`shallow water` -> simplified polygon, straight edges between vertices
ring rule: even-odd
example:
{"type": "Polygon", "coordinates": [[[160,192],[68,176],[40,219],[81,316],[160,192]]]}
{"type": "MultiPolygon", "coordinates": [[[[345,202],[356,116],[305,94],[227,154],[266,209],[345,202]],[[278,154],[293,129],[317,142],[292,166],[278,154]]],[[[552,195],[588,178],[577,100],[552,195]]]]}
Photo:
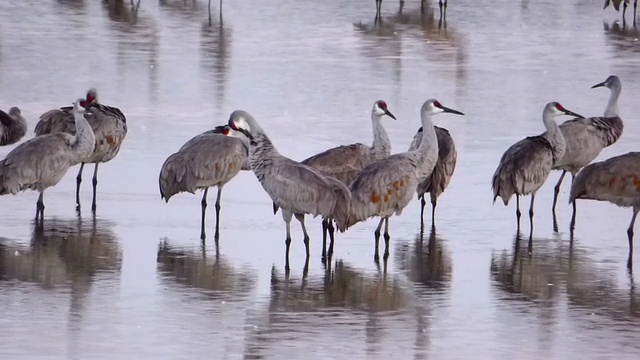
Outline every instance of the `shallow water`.
{"type": "MultiPolygon", "coordinates": [[[[143,1],[135,17],[128,6],[111,8],[98,1],[0,2],[0,16],[18,20],[2,23],[0,37],[0,107],[20,106],[29,123],[29,139],[39,115],[49,109],[70,104],[92,86],[98,87],[102,102],[119,107],[127,116],[129,132],[118,157],[100,166],[97,216],[90,215],[92,165],[85,168],[80,218],[75,214],[75,166],[56,187],[45,192],[45,228],[34,227],[36,192],[0,198],[0,352],[4,358],[239,358],[458,358],[509,359],[572,358],[577,352],[587,358],[634,358],[640,347],[640,305],[632,272],[626,270],[627,246],[626,231],[632,210],[594,202],[580,202],[574,242],[569,242],[568,178],[559,201],[559,232],[553,232],[550,208],[556,171],[537,195],[532,255],[527,253],[527,239],[516,236],[514,208],[491,203],[490,178],[504,149],[523,137],[542,132],[541,113],[545,103],[555,100],[584,116],[602,115],[610,91],[589,88],[614,73],[622,79],[621,112],[626,125],[621,140],[601,153],[599,160],[637,149],[640,132],[634,118],[640,107],[635,95],[640,91],[640,34],[616,22],[622,15],[591,1],[497,1],[486,7],[469,0],[449,1],[446,27],[439,27],[437,3],[427,1],[426,13],[421,17],[419,1],[407,1],[401,14],[396,1],[383,1],[383,24],[374,25],[374,2],[260,1],[225,2],[222,24],[214,1],[212,25],[208,25],[206,1],[143,1]],[[252,173],[244,171],[223,189],[220,243],[199,241],[200,195],[180,194],[166,204],[159,197],[157,178],[162,162],[192,136],[227,121],[229,112],[241,108],[253,113],[283,154],[299,160],[335,145],[371,141],[369,111],[374,99],[385,99],[398,119],[385,121],[395,153],[406,150],[419,124],[417,111],[424,100],[433,97],[467,116],[439,115],[434,122],[449,129],[457,145],[458,165],[449,187],[439,200],[436,231],[420,228],[418,199],[391,221],[391,257],[378,265],[373,260],[374,219],[357,225],[337,238],[335,255],[328,267],[322,264],[320,219],[308,219],[312,256],[305,272],[304,247],[296,224],[291,252],[291,274],[284,273],[284,224],[252,173]]],[[[208,230],[212,236],[215,217],[212,207],[208,210],[208,230]]],[[[3,158],[14,146],[0,148],[3,158]]]]}

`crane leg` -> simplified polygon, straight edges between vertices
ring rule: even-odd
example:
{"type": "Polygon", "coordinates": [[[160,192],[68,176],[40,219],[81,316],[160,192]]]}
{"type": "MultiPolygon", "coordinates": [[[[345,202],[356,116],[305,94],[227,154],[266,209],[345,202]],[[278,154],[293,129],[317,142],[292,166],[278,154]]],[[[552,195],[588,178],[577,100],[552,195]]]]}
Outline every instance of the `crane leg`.
{"type": "Polygon", "coordinates": [[[640,207],[634,207],[633,210],[633,215],[630,224],[629,228],[627,230],[629,245],[629,254],[627,264],[627,266],[630,270],[632,266],[633,250],[633,242],[634,230],[633,230],[637,215],[640,210],[640,207]]]}
{"type": "MultiPolygon", "coordinates": [[[[572,204],[572,215],[570,225],[570,232],[574,232],[573,231],[575,228],[576,219],[577,207],[575,199],[572,204]]],[[[572,186],[575,179],[575,175],[576,174],[572,173],[572,186]]]]}
{"type": "Polygon", "coordinates": [[[385,238],[385,251],[383,259],[386,261],[389,255],[389,245],[390,241],[389,228],[389,219],[388,217],[384,219],[385,221],[384,240],[385,238]]]}
{"type": "Polygon", "coordinates": [[[534,210],[535,193],[532,193],[531,195],[531,199],[529,212],[530,226],[530,238],[532,238],[533,230],[533,222],[534,210]]]}
{"type": "Polygon", "coordinates": [[[205,231],[205,218],[207,203],[208,188],[205,188],[201,202],[201,212],[202,210],[201,217],[201,234],[200,236],[201,240],[205,240],[206,236],[205,231]]]}
{"type": "Polygon", "coordinates": [[[626,1],[623,1],[623,11],[622,15],[623,19],[623,26],[626,22],[625,15],[627,7],[628,6],[626,1]]]}
{"type": "Polygon", "coordinates": [[[516,194],[516,210],[517,226],[517,230],[519,233],[520,227],[520,223],[521,213],[519,208],[520,206],[520,200],[519,196],[521,195],[516,194]]]}
{"type": "Polygon", "coordinates": [[[93,177],[92,182],[93,187],[92,202],[92,212],[95,212],[97,207],[96,203],[97,191],[97,185],[98,181],[97,179],[98,167],[98,163],[95,164],[95,165],[93,177]]]}
{"type": "Polygon", "coordinates": [[[636,18],[637,8],[638,0],[635,0],[634,3],[634,10],[633,25],[635,28],[636,24],[636,18]]]}
{"type": "Polygon", "coordinates": [[[335,230],[334,226],[333,225],[333,219],[329,218],[327,223],[330,240],[330,243],[327,256],[328,256],[329,260],[332,256],[334,248],[335,230]]]}
{"type": "Polygon", "coordinates": [[[289,255],[291,240],[290,225],[292,218],[292,214],[289,212],[282,209],[282,217],[286,224],[286,236],[285,243],[286,247],[285,262],[285,269],[287,272],[290,270],[289,261],[289,255]]]}
{"type": "Polygon", "coordinates": [[[385,218],[382,218],[379,223],[375,231],[374,230],[375,244],[374,261],[378,261],[379,259],[379,251],[378,249],[379,245],[380,231],[382,227],[384,219],[385,218]]]}
{"type": "Polygon", "coordinates": [[[217,241],[219,238],[220,209],[221,209],[220,201],[221,199],[222,185],[218,187],[217,198],[215,203],[216,217],[215,235],[214,236],[217,241]]]}
{"type": "Polygon", "coordinates": [[[426,200],[424,198],[424,194],[423,194],[420,199],[421,199],[421,226],[424,226],[424,211],[426,203],[426,200]]]}
{"type": "Polygon", "coordinates": [[[322,259],[323,263],[326,258],[327,254],[326,245],[328,229],[328,223],[327,219],[323,219],[322,222],[323,238],[322,255],[322,259]]]}
{"type": "Polygon", "coordinates": [[[421,14],[425,13],[424,12],[424,4],[425,0],[421,0],[421,14]]]}
{"type": "Polygon", "coordinates": [[[309,246],[309,236],[307,232],[304,220],[305,216],[304,214],[295,214],[296,219],[300,222],[304,237],[303,241],[304,241],[306,253],[306,258],[308,259],[310,255],[309,246]]]}
{"type": "Polygon", "coordinates": [[[432,227],[435,227],[435,212],[437,204],[437,197],[434,195],[431,196],[432,212],[432,227]]]}
{"type": "Polygon", "coordinates": [[[555,216],[555,211],[558,198],[558,196],[564,177],[565,176],[567,171],[563,170],[561,175],[555,187],[554,188],[554,195],[552,207],[552,211],[555,216]]]}
{"type": "Polygon", "coordinates": [[[439,0],[439,6],[440,14],[440,18],[442,18],[443,14],[443,4],[442,0],[439,0]]]}
{"type": "Polygon", "coordinates": [[[43,200],[43,192],[44,191],[40,192],[37,202],[37,206],[36,219],[37,221],[39,219],[42,223],[43,218],[44,208],[45,208],[43,200]]]}
{"type": "Polygon", "coordinates": [[[82,181],[82,174],[85,163],[81,163],[81,165],[78,174],[76,178],[76,211],[80,211],[81,206],[80,205],[80,200],[79,195],[80,189],[80,185],[82,181]]]}

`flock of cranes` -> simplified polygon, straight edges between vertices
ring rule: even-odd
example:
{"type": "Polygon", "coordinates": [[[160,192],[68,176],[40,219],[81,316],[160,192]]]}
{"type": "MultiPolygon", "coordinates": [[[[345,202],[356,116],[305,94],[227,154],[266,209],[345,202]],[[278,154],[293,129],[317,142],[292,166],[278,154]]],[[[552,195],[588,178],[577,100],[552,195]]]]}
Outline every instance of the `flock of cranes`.
{"type": "MultiPolygon", "coordinates": [[[[455,170],[457,155],[454,142],[447,130],[433,125],[432,116],[444,113],[465,115],[459,111],[444,106],[437,99],[426,100],[420,110],[421,124],[407,152],[391,154],[391,144],[384,126],[384,118],[396,119],[383,99],[375,101],[371,111],[373,142],[370,146],[359,143],[335,147],[298,162],[279,153],[265,131],[252,115],[242,110],[232,112],[227,123],[193,137],[163,163],[159,175],[160,196],[167,202],[176,193],[202,191],[201,240],[206,239],[205,222],[208,188],[217,186],[215,240],[219,238],[222,188],[242,170],[252,171],[272,201],[274,214],[280,211],[285,223],[286,235],[285,269],[289,269],[289,253],[291,241],[291,222],[294,216],[301,225],[308,259],[309,255],[309,237],[305,224],[305,215],[322,218],[323,238],[322,259],[333,253],[336,228],[340,233],[372,217],[381,218],[375,230],[375,260],[379,258],[378,244],[381,232],[385,240],[384,259],[389,255],[389,219],[394,215],[400,215],[416,194],[421,201],[421,218],[424,218],[425,197],[430,194],[433,225],[438,196],[444,192],[455,170]]],[[[553,101],[545,105],[542,116],[546,132],[519,140],[505,151],[492,178],[494,202],[499,196],[506,206],[515,194],[517,226],[520,231],[520,197],[530,195],[530,240],[532,236],[535,195],[553,170],[563,170],[554,192],[553,210],[554,217],[559,188],[567,171],[572,175],[570,201],[573,205],[571,231],[575,227],[576,199],[608,201],[622,207],[633,207],[633,216],[628,230],[629,252],[628,266],[631,266],[634,222],[640,209],[640,153],[633,152],[598,163],[591,163],[603,149],[615,143],[622,134],[623,124],[617,107],[622,85],[618,76],[612,75],[592,88],[607,87],[612,91],[603,117],[586,118],[553,101]],[[566,114],[575,118],[558,125],[554,118],[566,114]]],[[[14,194],[27,189],[39,191],[36,219],[42,222],[44,211],[43,193],[46,189],[57,184],[71,166],[80,164],[76,190],[77,210],[80,210],[79,190],[84,163],[94,163],[92,212],[96,210],[97,169],[100,163],[109,161],[117,155],[127,133],[126,119],[120,109],[99,103],[97,89],[93,88],[71,106],[52,110],[43,114],[35,128],[35,137],[17,146],[0,163],[0,195],[14,194]]],[[[0,146],[16,143],[25,135],[27,124],[15,106],[8,113],[0,112],[0,146]]]]}

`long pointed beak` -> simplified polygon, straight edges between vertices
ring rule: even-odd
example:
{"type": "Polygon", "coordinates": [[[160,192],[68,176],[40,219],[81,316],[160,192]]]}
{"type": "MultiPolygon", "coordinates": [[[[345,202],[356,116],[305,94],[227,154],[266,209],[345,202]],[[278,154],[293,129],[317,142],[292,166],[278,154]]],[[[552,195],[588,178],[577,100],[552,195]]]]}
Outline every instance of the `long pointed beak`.
{"type": "Polygon", "coordinates": [[[450,108],[444,107],[446,106],[441,106],[441,109],[446,113],[450,113],[460,115],[465,115],[465,114],[459,111],[450,108]]]}
{"type": "Polygon", "coordinates": [[[606,82],[607,81],[603,82],[602,82],[592,86],[591,88],[594,89],[592,88],[604,87],[606,82]]]}
{"type": "Polygon", "coordinates": [[[566,109],[564,109],[563,112],[567,115],[568,115],[580,118],[584,118],[585,117],[581,115],[566,109]]]}
{"type": "Polygon", "coordinates": [[[390,117],[395,120],[397,120],[395,116],[387,109],[384,110],[385,115],[389,116],[390,117]]]}
{"type": "Polygon", "coordinates": [[[236,130],[239,131],[245,135],[249,140],[253,141],[254,139],[254,138],[250,132],[248,130],[240,128],[240,129],[236,130]]]}

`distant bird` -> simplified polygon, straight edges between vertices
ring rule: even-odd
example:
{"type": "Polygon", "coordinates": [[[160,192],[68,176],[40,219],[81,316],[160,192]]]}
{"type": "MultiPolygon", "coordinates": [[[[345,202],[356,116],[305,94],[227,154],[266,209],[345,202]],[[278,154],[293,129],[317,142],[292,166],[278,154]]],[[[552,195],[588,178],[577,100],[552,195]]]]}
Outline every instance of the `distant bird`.
{"type": "MultiPolygon", "coordinates": [[[[96,194],[98,165],[113,159],[118,153],[127,133],[126,117],[118,108],[104,105],[98,102],[98,94],[95,88],[91,87],[81,105],[88,109],[84,116],[89,122],[95,134],[96,144],[92,155],[87,161],[82,162],[76,179],[76,209],[80,210],[80,200],[79,196],[82,174],[85,163],[94,163],[92,207],[92,211],[96,211],[96,194]]],[[[51,110],[41,115],[40,120],[35,129],[36,136],[60,132],[65,132],[71,134],[75,134],[75,124],[69,107],[51,110]]]]}
{"type": "MultiPolygon", "coordinates": [[[[603,10],[607,8],[610,4],[611,3],[613,3],[613,6],[616,11],[619,11],[620,5],[620,3],[623,3],[623,14],[622,12],[623,23],[627,21],[625,21],[625,16],[626,10],[631,1],[632,0],[605,0],[605,4],[604,5],[603,10]]],[[[635,27],[636,22],[636,18],[637,6],[638,0],[634,0],[634,10],[633,23],[635,27]]]]}
{"type": "MultiPolygon", "coordinates": [[[[341,181],[348,186],[364,167],[374,161],[389,157],[391,150],[391,144],[387,133],[382,123],[382,117],[386,115],[395,120],[395,116],[389,111],[386,102],[382,100],[378,100],[374,102],[371,112],[371,118],[373,129],[373,144],[369,146],[359,143],[331,148],[321,153],[315,155],[300,162],[317,170],[323,175],[333,177],[341,181]]],[[[326,248],[327,232],[330,238],[329,256],[332,254],[334,242],[334,230],[332,218],[323,219],[322,225],[323,229],[323,247],[322,254],[323,259],[327,253],[326,248]]]]}
{"type": "Polygon", "coordinates": [[[18,107],[12,107],[8,114],[0,109],[0,146],[10,145],[17,142],[26,134],[27,128],[27,123],[18,107]]]}
{"type": "Polygon", "coordinates": [[[504,205],[507,206],[512,196],[516,195],[516,207],[517,229],[520,230],[520,196],[532,195],[529,214],[531,228],[530,236],[533,231],[533,208],[536,193],[546,180],[554,163],[564,155],[566,146],[564,138],[554,118],[561,115],[571,115],[577,117],[583,117],[566,109],[557,102],[551,102],[545,105],[543,113],[543,120],[546,131],[540,135],[528,137],[515,143],[504,153],[492,178],[493,202],[499,197],[503,200],[504,205]]]}
{"type": "MultiPolygon", "coordinates": [[[[454,172],[457,160],[457,154],[454,142],[447,129],[434,126],[438,143],[438,159],[433,170],[429,176],[421,180],[416,189],[418,197],[421,201],[421,225],[424,221],[424,209],[426,204],[425,195],[429,192],[432,206],[432,226],[435,226],[435,211],[437,204],[437,199],[444,191],[448,185],[454,172]]],[[[409,149],[411,151],[417,149],[421,143],[423,129],[421,126],[414,137],[409,149]]]]}
{"type": "Polygon", "coordinates": [[[252,170],[267,193],[271,198],[275,206],[274,211],[281,207],[283,219],[286,224],[286,262],[285,269],[289,269],[289,253],[291,240],[290,229],[290,224],[293,214],[301,224],[303,233],[307,259],[309,258],[309,238],[304,222],[304,214],[310,214],[315,217],[319,215],[324,219],[331,218],[335,220],[339,231],[343,231],[349,212],[351,194],[347,186],[338,179],[320,174],[317,170],[288,158],[280,154],[264,131],[253,117],[248,112],[237,110],[230,115],[229,125],[232,129],[243,132],[250,140],[249,158],[252,170]]]}
{"type": "MultiPolygon", "coordinates": [[[[632,267],[634,226],[640,207],[640,152],[630,152],[604,161],[591,164],[583,168],[576,176],[571,188],[570,202],[574,203],[577,199],[607,201],[621,207],[633,207],[633,213],[629,227],[627,231],[629,245],[628,268],[632,267]]],[[[604,213],[599,215],[603,217],[604,213]]]]}
{"type": "Polygon", "coordinates": [[[423,131],[421,144],[413,151],[394,154],[384,159],[376,161],[365,167],[352,182],[350,186],[352,197],[351,207],[349,219],[344,228],[348,229],[355,224],[375,216],[382,217],[374,233],[375,237],[375,249],[374,260],[380,259],[378,247],[382,224],[385,222],[384,238],[386,247],[384,257],[387,258],[389,253],[389,218],[393,215],[400,215],[413,197],[420,180],[429,176],[434,168],[438,158],[438,147],[437,136],[430,117],[440,113],[449,113],[464,115],[460,112],[443,106],[436,99],[429,99],[422,105],[420,113],[423,131]]]}
{"type": "MultiPolygon", "coordinates": [[[[571,173],[573,180],[580,169],[592,162],[600,153],[602,149],[615,143],[623,133],[623,122],[619,115],[618,101],[621,91],[621,82],[617,76],[611,75],[603,82],[596,84],[591,88],[604,87],[611,89],[610,97],[603,117],[580,118],[568,120],[559,126],[565,140],[566,148],[564,155],[559,161],[554,164],[553,170],[562,170],[562,173],[554,189],[554,197],[552,209],[555,218],[555,209],[561,184],[567,171],[571,173]]],[[[573,201],[573,211],[571,223],[571,230],[575,224],[576,205],[573,201]]]]}
{"type": "Polygon", "coordinates": [[[59,133],[37,136],[19,145],[8,154],[0,163],[0,195],[13,194],[29,189],[38,191],[40,195],[38,199],[36,216],[42,220],[44,212],[43,193],[46,189],[57,184],[66,173],[69,168],[85,160],[92,154],[95,144],[95,137],[90,125],[83,116],[85,109],[79,104],[84,99],[79,99],[74,103],[73,110],[75,128],[79,130],[74,136],[66,133],[59,133]]]}
{"type": "Polygon", "coordinates": [[[209,187],[217,186],[218,190],[215,206],[216,216],[215,239],[219,239],[219,219],[221,194],[223,186],[236,176],[242,170],[251,170],[248,161],[248,140],[242,133],[232,130],[228,125],[224,125],[198,135],[188,141],[175,153],[168,157],[162,166],[159,176],[159,185],[161,197],[168,203],[169,199],[174,195],[181,192],[188,192],[192,194],[199,189],[204,189],[201,204],[202,208],[201,225],[201,239],[205,241],[205,213],[207,205],[207,196],[209,187]]]}

